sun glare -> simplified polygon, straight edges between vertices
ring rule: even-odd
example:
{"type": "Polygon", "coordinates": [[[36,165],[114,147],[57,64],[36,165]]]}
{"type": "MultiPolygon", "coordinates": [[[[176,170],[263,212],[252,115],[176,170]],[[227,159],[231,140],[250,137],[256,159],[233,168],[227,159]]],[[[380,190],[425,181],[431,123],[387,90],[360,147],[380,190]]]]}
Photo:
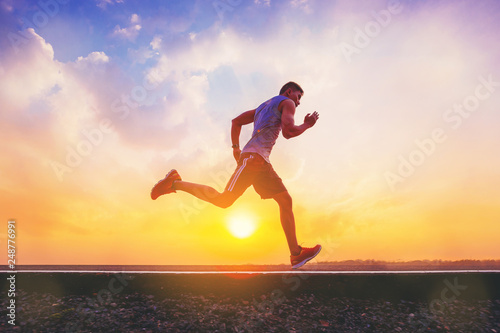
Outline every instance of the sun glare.
{"type": "Polygon", "coordinates": [[[229,218],[227,224],[229,231],[234,237],[242,239],[242,238],[246,238],[252,235],[256,229],[256,223],[254,219],[250,216],[244,215],[237,215],[229,218]]]}

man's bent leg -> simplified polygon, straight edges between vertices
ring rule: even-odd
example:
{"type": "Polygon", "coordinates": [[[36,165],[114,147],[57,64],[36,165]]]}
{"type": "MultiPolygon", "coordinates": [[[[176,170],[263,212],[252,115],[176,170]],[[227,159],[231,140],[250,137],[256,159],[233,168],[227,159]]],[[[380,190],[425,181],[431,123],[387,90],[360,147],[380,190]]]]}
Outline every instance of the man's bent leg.
{"type": "Polygon", "coordinates": [[[253,162],[254,157],[248,154],[243,154],[238,164],[236,169],[225,188],[224,192],[220,193],[212,187],[200,184],[186,182],[179,179],[173,182],[172,189],[186,192],[202,200],[213,204],[222,208],[226,208],[232,205],[244,192],[252,183],[252,168],[247,166],[253,162]]]}
{"type": "Polygon", "coordinates": [[[274,196],[273,199],[278,203],[280,210],[280,218],[281,222],[287,241],[290,251],[291,255],[298,255],[301,251],[297,241],[296,234],[295,221],[293,212],[292,207],[292,199],[287,190],[274,196]]]}
{"type": "Polygon", "coordinates": [[[238,196],[230,192],[224,191],[226,192],[221,193],[209,186],[193,183],[182,181],[175,181],[173,185],[173,189],[183,191],[189,193],[197,198],[215,205],[222,208],[226,208],[232,205],[238,197],[238,196]]]}

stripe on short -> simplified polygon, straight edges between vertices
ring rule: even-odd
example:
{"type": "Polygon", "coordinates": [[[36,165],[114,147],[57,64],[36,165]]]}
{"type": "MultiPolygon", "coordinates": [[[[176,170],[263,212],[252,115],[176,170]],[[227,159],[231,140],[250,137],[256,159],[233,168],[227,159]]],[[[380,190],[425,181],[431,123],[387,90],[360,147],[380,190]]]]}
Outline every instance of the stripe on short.
{"type": "Polygon", "coordinates": [[[235,173],[235,174],[229,185],[228,190],[230,192],[233,190],[236,183],[239,177],[246,166],[248,159],[254,158],[253,157],[251,154],[249,157],[245,158],[242,164],[237,170],[235,173]]]}

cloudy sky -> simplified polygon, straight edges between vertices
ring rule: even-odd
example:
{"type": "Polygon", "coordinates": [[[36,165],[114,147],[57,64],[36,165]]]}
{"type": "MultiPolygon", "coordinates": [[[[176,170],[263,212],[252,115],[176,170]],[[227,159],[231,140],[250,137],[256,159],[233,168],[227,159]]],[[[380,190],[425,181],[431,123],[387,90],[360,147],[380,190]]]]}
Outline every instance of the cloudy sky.
{"type": "MultiPolygon", "coordinates": [[[[234,169],[229,132],[231,119],[276,94],[289,79],[299,82],[306,92],[297,111],[297,123],[308,113],[317,110],[321,116],[316,126],[298,138],[278,140],[270,159],[294,199],[299,242],[306,246],[321,243],[324,249],[318,261],[360,259],[406,260],[425,259],[499,259],[500,209],[500,1],[412,1],[230,0],[207,1],[53,0],[31,1],[0,0],[0,183],[1,241],[6,241],[8,219],[16,219],[18,264],[203,264],[288,263],[288,252],[275,201],[263,201],[251,188],[227,211],[209,206],[181,192],[151,201],[150,188],[172,168],[176,168],[185,180],[210,184],[221,191],[234,169]],[[229,222],[249,219],[256,229],[250,237],[239,239],[230,232],[229,222]]],[[[242,143],[248,139],[252,128],[242,131],[242,143]]]]}

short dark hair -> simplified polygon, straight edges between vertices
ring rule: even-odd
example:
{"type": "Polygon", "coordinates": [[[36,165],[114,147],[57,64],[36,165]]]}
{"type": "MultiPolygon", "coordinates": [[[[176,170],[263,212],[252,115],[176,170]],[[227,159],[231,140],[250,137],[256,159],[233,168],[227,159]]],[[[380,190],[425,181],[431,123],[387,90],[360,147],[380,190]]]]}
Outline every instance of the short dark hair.
{"type": "Polygon", "coordinates": [[[291,88],[300,92],[303,94],[304,94],[304,92],[300,85],[292,81],[286,83],[281,89],[279,94],[281,95],[286,92],[289,88],[291,88]]]}

